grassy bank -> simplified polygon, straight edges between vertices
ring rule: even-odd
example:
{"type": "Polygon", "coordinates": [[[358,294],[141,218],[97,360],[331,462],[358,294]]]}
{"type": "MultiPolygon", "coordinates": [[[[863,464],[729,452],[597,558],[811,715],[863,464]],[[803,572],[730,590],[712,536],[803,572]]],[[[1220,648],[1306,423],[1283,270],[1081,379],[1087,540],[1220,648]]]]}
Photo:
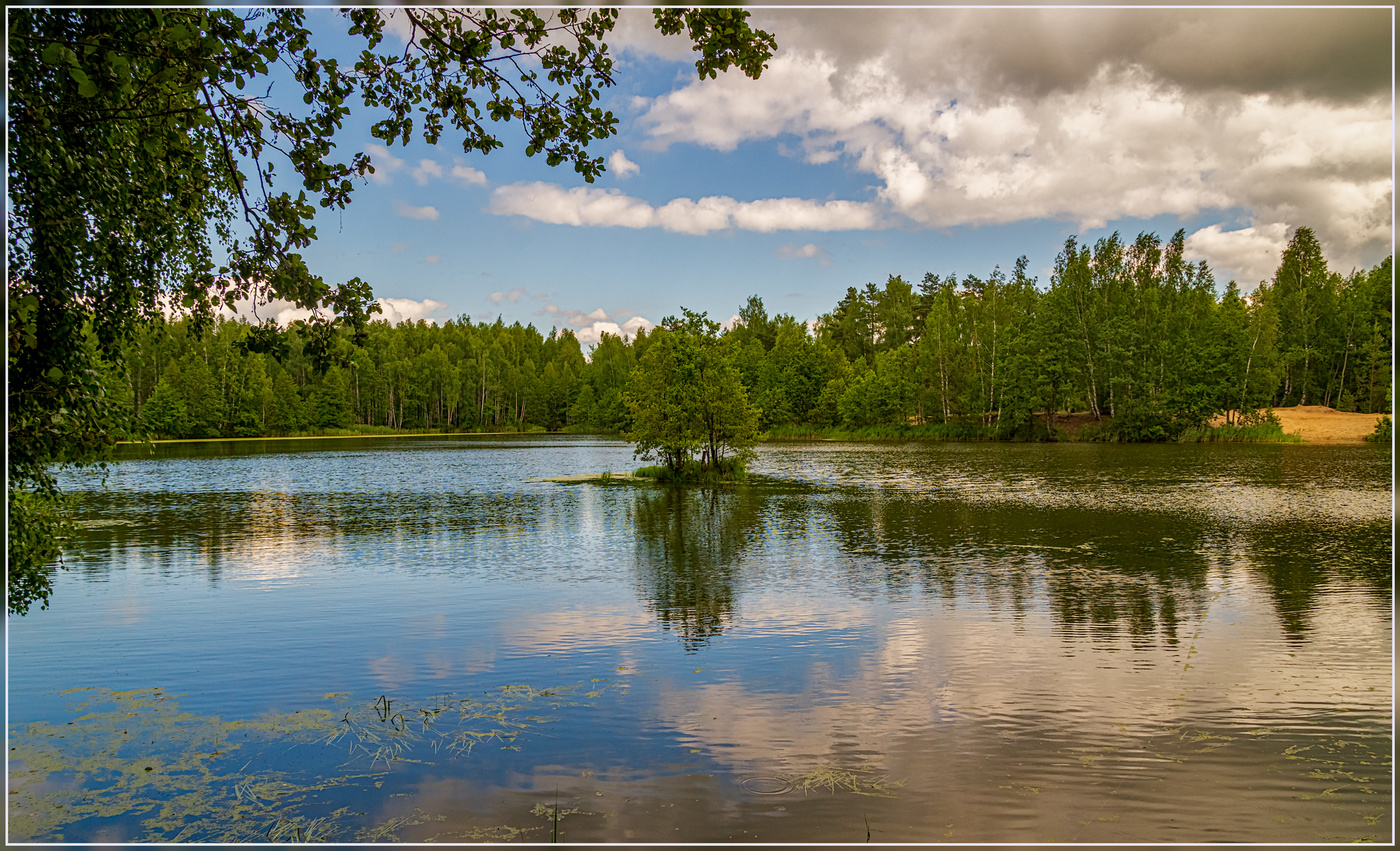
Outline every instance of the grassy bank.
{"type": "Polygon", "coordinates": [[[1182,443],[1281,443],[1298,444],[1304,441],[1298,433],[1285,433],[1281,425],[1274,423],[1261,423],[1252,425],[1242,426],[1225,424],[1192,428],[1187,428],[1177,440],[1182,443]]]}
{"type": "Polygon", "coordinates": [[[774,426],[768,433],[768,440],[832,440],[855,441],[898,440],[982,441],[999,439],[994,427],[971,424],[945,423],[901,426],[897,425],[880,425],[855,428],[846,428],[830,426],[800,425],[774,426]]]}
{"type": "Polygon", "coordinates": [[[543,426],[533,426],[521,431],[513,430],[505,431],[486,429],[460,429],[445,431],[438,429],[403,429],[371,425],[362,425],[343,428],[319,429],[294,432],[286,434],[228,437],[198,438],[152,438],[148,440],[129,440],[117,441],[122,444],[137,443],[200,443],[314,439],[319,438],[380,436],[389,437],[429,437],[433,436],[543,434],[548,432],[543,426]]]}
{"type": "MultiPolygon", "coordinates": [[[[1087,415],[1057,415],[1054,430],[1047,430],[1038,420],[1033,431],[1009,434],[1001,432],[994,426],[960,423],[913,425],[886,425],[857,428],[805,425],[776,426],[768,432],[767,440],[784,440],[882,441],[887,440],[1046,442],[1136,442],[1125,437],[1123,430],[1115,428],[1111,417],[1096,421],[1087,419],[1087,415]]],[[[1221,425],[1186,428],[1176,439],[1160,439],[1156,442],[1205,443],[1303,443],[1298,433],[1285,433],[1278,423],[1261,423],[1247,426],[1221,425]]]]}
{"type": "Polygon", "coordinates": [[[633,477],[652,480],[665,484],[689,484],[712,485],[745,481],[748,477],[746,466],[740,458],[724,458],[716,466],[704,467],[697,461],[689,461],[681,471],[677,471],[666,465],[645,466],[634,471],[633,477]]]}

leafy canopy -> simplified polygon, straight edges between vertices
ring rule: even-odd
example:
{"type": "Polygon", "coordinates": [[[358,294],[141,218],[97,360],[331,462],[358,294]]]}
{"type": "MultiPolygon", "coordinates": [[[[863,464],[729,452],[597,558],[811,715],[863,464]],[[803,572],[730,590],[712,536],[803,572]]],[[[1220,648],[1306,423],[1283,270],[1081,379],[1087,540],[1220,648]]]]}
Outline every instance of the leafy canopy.
{"type": "MultiPolygon", "coordinates": [[[[303,9],[189,9],[15,8],[9,13],[8,173],[8,611],[21,612],[49,595],[50,570],[64,528],[52,465],[93,463],[122,431],[106,385],[119,362],[120,344],[138,323],[180,309],[206,325],[220,306],[283,299],[314,311],[297,329],[317,367],[348,362],[338,328],[359,343],[376,304],[365,281],[325,282],[299,253],[317,237],[313,219],[319,209],[344,209],[372,164],[364,152],[342,156],[335,140],[352,108],[376,110],[372,134],[389,144],[456,135],[464,151],[486,153],[503,147],[497,126],[516,121],[526,136],[525,152],[554,166],[569,163],[589,183],[605,168],[588,144],[616,133],[617,118],[601,106],[601,91],[613,83],[613,60],[605,39],[617,21],[617,10],[398,10],[356,9],[342,13],[349,34],[363,39],[364,48],[352,63],[321,55],[303,9]],[[402,14],[408,22],[408,43],[390,50],[385,42],[386,15],[402,14]],[[272,100],[272,77],[293,80],[301,98],[272,100]]],[[[748,27],[746,11],[663,9],[653,13],[662,33],[686,33],[695,44],[697,74],[707,78],[731,67],[757,78],[776,47],[772,35],[748,27]]],[[[270,320],[253,329],[243,344],[251,351],[281,352],[279,331],[270,320]]]]}

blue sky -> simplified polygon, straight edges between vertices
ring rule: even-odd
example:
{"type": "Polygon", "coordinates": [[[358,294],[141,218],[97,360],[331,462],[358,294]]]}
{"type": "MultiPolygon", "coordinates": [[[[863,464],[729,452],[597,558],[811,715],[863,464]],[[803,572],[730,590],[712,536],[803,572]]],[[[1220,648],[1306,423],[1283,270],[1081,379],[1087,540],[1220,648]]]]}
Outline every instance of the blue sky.
{"type": "MultiPolygon", "coordinates": [[[[590,187],[571,168],[525,157],[513,128],[501,128],[506,147],[487,156],[465,155],[449,130],[439,145],[377,146],[367,131],[372,115],[360,110],[337,140],[342,151],[367,150],[377,169],[344,212],[322,215],[308,261],[331,283],[357,275],[371,283],[391,317],[492,320],[572,328],[587,343],[601,331],[631,330],[688,307],[724,320],[757,293],[770,310],[810,320],[831,309],[847,289],[898,274],[915,283],[927,272],[985,275],[1025,254],[1043,285],[1066,236],[1187,232],[1190,256],[1210,262],[1221,286],[1235,278],[1246,291],[1270,275],[1288,235],[1299,225],[1314,227],[1338,272],[1376,264],[1393,249],[1392,9],[934,9],[756,9],[752,21],[776,34],[780,49],[759,82],[732,72],[702,83],[696,79],[686,41],[652,33],[647,10],[625,10],[611,41],[620,63],[604,104],[619,117],[619,134],[592,147],[610,169],[590,187]]],[[[327,9],[311,16],[333,47],[344,24],[327,9]]]]}

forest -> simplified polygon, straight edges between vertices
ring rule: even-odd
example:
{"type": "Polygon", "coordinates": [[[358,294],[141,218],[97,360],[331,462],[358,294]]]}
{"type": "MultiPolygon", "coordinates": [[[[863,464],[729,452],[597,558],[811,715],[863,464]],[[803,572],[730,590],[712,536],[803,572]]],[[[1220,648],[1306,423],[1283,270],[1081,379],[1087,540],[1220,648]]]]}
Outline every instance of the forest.
{"type": "Polygon", "coordinates": [[[1206,263],[1185,261],[1183,231],[1165,243],[1153,233],[1126,242],[1116,234],[1088,245],[1071,236],[1057,257],[1048,285],[1028,275],[1026,258],[983,275],[927,274],[916,284],[898,276],[848,289],[843,298],[811,325],[784,314],[769,316],[760,297],[752,296],[729,329],[691,312],[631,338],[607,335],[587,354],[568,328],[544,333],[532,326],[473,323],[466,317],[440,324],[371,322],[362,346],[341,338],[327,367],[291,328],[273,345],[250,346],[251,325],[222,318],[199,328],[190,318],[142,324],[125,344],[123,363],[103,378],[131,439],[248,437],[355,431],[580,431],[631,434],[653,393],[638,365],[659,336],[703,336],[703,351],[739,382],[726,393],[751,409],[764,433],[796,435],[813,428],[925,427],[927,434],[969,438],[1054,439],[1054,417],[1075,411],[1093,414],[1099,439],[1134,441],[1172,440],[1222,414],[1228,423],[1252,423],[1260,409],[1301,404],[1378,414],[1391,412],[1392,260],[1344,275],[1330,270],[1312,230],[1297,229],[1272,280],[1243,295],[1233,281],[1219,289],[1206,263]]]}

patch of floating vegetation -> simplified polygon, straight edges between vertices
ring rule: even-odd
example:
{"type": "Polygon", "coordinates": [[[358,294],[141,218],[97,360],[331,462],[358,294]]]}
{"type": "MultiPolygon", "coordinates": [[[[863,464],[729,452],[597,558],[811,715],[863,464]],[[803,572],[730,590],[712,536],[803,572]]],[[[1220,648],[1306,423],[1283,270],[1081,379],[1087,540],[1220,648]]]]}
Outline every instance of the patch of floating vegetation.
{"type": "Polygon", "coordinates": [[[860,795],[884,797],[893,797],[895,790],[904,786],[905,780],[891,781],[888,776],[872,776],[872,772],[862,769],[848,769],[829,764],[823,764],[804,774],[792,776],[781,776],[777,778],[788,783],[793,791],[799,791],[806,795],[812,792],[823,790],[831,793],[848,792],[860,795]]]}
{"type": "Polygon", "coordinates": [[[635,475],[629,472],[602,472],[604,473],[575,474],[552,477],[536,478],[526,478],[526,482],[541,482],[566,484],[589,483],[641,483],[650,484],[654,483],[654,479],[635,475]]]}
{"type": "MultiPolygon", "coordinates": [[[[325,695],[334,705],[232,721],[182,711],[177,698],[158,689],[123,691],[75,689],[74,720],[58,725],[37,722],[9,729],[9,837],[16,841],[266,842],[393,841],[402,827],[424,823],[432,818],[419,812],[375,824],[365,824],[365,814],[348,805],[332,809],[332,798],[380,796],[392,762],[462,758],[487,742],[518,751],[524,733],[550,720],[539,712],[582,703],[612,686],[595,681],[549,690],[514,684],[470,699],[446,694],[419,704],[382,695],[372,701],[349,701],[343,692],[325,695]],[[332,766],[320,774],[286,768],[303,760],[332,766]]],[[[516,839],[533,828],[483,827],[480,839],[516,839]]]]}

